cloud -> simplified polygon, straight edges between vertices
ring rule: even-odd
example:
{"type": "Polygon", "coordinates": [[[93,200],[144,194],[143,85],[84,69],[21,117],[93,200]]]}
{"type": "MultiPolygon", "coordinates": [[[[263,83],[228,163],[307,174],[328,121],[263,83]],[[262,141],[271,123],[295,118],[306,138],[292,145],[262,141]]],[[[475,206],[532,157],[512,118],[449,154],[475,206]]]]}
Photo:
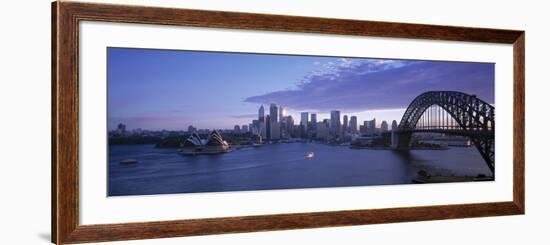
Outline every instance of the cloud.
{"type": "Polygon", "coordinates": [[[360,59],[338,59],[337,62],[330,62],[318,65],[323,69],[312,71],[296,84],[298,88],[276,91],[246,98],[245,102],[256,103],[277,103],[296,110],[309,109],[323,111],[336,109],[352,111],[403,108],[407,106],[416,96],[424,92],[434,90],[454,90],[476,95],[489,103],[494,103],[494,64],[482,63],[452,62],[421,61],[360,59]]]}

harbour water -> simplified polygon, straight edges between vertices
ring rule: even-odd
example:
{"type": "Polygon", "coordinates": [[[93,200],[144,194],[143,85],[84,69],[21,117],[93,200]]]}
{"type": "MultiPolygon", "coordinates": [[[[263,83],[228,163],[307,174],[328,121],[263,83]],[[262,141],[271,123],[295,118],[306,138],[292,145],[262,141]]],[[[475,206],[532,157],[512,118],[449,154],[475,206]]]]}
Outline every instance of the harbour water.
{"type": "Polygon", "coordinates": [[[213,155],[184,156],[177,154],[176,149],[161,149],[151,145],[109,145],[108,188],[108,196],[214,192],[284,189],[381,185],[400,184],[410,184],[420,170],[424,170],[431,174],[452,175],[466,175],[475,176],[479,174],[493,175],[475,147],[451,147],[447,150],[412,150],[406,153],[389,150],[351,149],[346,146],[336,146],[314,143],[287,143],[285,144],[271,144],[258,147],[242,148],[225,154],[213,155]],[[134,159],[139,162],[133,164],[120,164],[124,159],[134,159]],[[314,152],[314,157],[306,158],[307,152],[314,152]]]}

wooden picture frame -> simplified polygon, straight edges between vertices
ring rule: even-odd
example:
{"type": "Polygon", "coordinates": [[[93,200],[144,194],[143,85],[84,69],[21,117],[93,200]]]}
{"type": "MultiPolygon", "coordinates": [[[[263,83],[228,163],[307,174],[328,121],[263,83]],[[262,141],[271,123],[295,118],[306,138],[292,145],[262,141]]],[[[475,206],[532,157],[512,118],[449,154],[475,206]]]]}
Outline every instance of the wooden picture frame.
{"type": "Polygon", "coordinates": [[[273,15],[136,6],[97,4],[59,1],[52,4],[52,101],[52,157],[51,200],[52,242],[58,244],[127,240],[215,234],[324,227],[462,218],[525,214],[524,185],[524,73],[525,31],[412,24],[273,15]],[[513,44],[513,173],[513,201],[503,202],[374,209],[232,217],[117,224],[79,225],[79,84],[78,80],[79,66],[79,22],[83,20],[166,25],[311,33],[364,36],[494,43],[499,44],[513,44]]]}

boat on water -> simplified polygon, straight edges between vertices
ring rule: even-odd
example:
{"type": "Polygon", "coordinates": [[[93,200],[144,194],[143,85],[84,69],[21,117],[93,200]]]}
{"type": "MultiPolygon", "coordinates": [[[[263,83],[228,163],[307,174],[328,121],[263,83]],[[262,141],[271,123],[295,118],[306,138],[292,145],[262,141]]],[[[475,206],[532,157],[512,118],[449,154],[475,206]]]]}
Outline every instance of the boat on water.
{"type": "Polygon", "coordinates": [[[306,158],[313,158],[315,156],[314,152],[310,152],[306,153],[306,158]]]}
{"type": "Polygon", "coordinates": [[[119,162],[122,164],[135,164],[139,162],[135,159],[126,159],[119,162]]]}

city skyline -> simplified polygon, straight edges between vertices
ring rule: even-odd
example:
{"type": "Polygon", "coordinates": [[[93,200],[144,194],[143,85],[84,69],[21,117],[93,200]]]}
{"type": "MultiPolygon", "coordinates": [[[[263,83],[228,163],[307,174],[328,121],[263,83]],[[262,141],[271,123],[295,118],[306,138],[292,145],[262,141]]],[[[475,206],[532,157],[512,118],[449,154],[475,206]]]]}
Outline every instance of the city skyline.
{"type": "MultiPolygon", "coordinates": [[[[302,122],[304,113],[307,115],[307,122],[311,123],[314,122],[321,122],[324,120],[331,120],[331,111],[337,111],[341,113],[340,120],[343,126],[344,122],[344,118],[348,116],[348,122],[347,124],[349,128],[354,121],[356,126],[355,128],[359,131],[359,126],[363,125],[364,122],[369,121],[376,120],[375,128],[381,128],[384,121],[389,124],[395,121],[399,124],[399,119],[383,120],[379,120],[375,117],[369,119],[367,118],[362,119],[355,114],[342,114],[340,110],[332,110],[327,113],[311,112],[301,112],[296,116],[292,114],[287,113],[285,108],[285,112],[281,112],[280,110],[277,110],[278,118],[282,115],[286,116],[284,117],[291,116],[294,120],[294,126],[300,126],[302,122]]],[[[188,131],[190,127],[191,127],[197,130],[201,129],[212,130],[234,130],[236,126],[242,127],[245,126],[249,127],[249,121],[241,124],[235,124],[224,128],[222,127],[216,127],[212,128],[202,127],[199,125],[182,125],[182,127],[177,129],[168,129],[164,128],[160,129],[154,129],[138,127],[132,127],[132,125],[125,124],[124,122],[118,122],[115,127],[108,130],[112,131],[116,130],[119,125],[123,124],[127,130],[136,130],[134,129],[157,131],[167,130],[174,131],[188,131]]],[[[261,115],[260,110],[265,106],[261,104],[257,111],[257,114],[251,114],[250,119],[257,119],[261,115]]],[[[402,111],[400,109],[396,110],[402,111]]]]}
{"type": "MultiPolygon", "coordinates": [[[[490,103],[494,103],[494,64],[454,62],[330,57],[186,51],[108,48],[108,112],[109,130],[114,130],[119,123],[125,123],[130,129],[135,128],[154,130],[186,130],[189,125],[199,128],[218,129],[231,129],[236,125],[246,125],[257,116],[257,109],[263,104],[267,115],[271,114],[268,107],[273,103],[284,107],[285,115],[291,115],[299,125],[302,112],[315,113],[319,122],[329,117],[332,110],[339,110],[341,123],[344,115],[357,116],[357,124],[376,118],[378,128],[383,120],[390,124],[393,120],[399,121],[408,104],[419,92],[427,89],[436,90],[457,90],[476,95],[490,103]]],[[[278,112],[274,117],[280,118],[283,113],[278,112]]]]}

